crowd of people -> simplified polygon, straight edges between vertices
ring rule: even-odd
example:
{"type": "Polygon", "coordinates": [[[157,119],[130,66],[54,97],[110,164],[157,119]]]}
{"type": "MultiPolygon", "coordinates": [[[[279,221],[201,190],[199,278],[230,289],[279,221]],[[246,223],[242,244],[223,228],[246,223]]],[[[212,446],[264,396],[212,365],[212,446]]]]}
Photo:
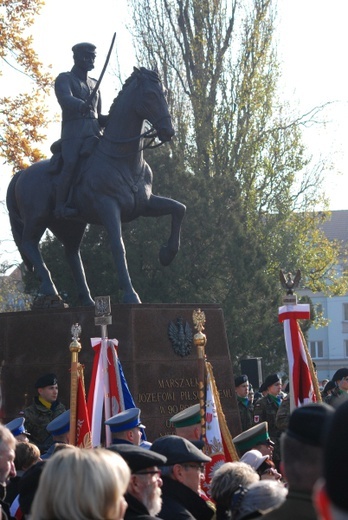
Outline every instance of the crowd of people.
{"type": "Polygon", "coordinates": [[[143,442],[141,412],[137,407],[122,411],[105,422],[110,431],[112,442],[110,446],[90,449],[76,447],[69,443],[70,413],[58,400],[58,383],[55,374],[47,374],[36,380],[37,395],[23,415],[0,427],[0,518],[7,520],[87,520],[150,519],[177,520],[242,520],[263,517],[267,520],[348,519],[348,503],[344,472],[348,449],[346,427],[348,415],[348,369],[342,368],[331,378],[334,385],[329,394],[323,393],[323,401],[305,405],[291,412],[287,397],[277,373],[266,378],[255,398],[251,398],[248,378],[244,375],[235,378],[237,401],[241,411],[242,432],[233,439],[239,459],[218,464],[209,478],[209,492],[203,490],[207,465],[212,459],[205,451],[202,439],[200,405],[196,404],[178,413],[170,419],[176,433],[143,442]]]}

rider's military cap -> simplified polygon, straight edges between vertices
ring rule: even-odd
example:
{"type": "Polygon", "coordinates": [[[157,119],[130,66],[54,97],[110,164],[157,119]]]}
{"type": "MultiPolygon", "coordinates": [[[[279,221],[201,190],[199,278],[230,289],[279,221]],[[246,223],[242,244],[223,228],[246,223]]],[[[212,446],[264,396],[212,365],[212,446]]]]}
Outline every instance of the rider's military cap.
{"type": "Polygon", "coordinates": [[[138,408],[130,408],[119,413],[108,419],[105,424],[110,426],[111,433],[116,433],[132,429],[136,427],[145,428],[145,426],[141,423],[140,416],[141,410],[138,408]]]}
{"type": "Polygon", "coordinates": [[[80,42],[82,43],[75,44],[72,48],[73,53],[80,52],[80,51],[84,52],[95,53],[96,49],[96,46],[90,43],[86,42],[80,42]]]}

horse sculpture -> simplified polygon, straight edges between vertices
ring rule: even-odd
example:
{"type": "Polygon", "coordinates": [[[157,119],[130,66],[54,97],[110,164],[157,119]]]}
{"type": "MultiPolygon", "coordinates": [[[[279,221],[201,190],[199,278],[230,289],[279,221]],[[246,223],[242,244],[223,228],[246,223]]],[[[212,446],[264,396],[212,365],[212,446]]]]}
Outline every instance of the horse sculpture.
{"type": "Polygon", "coordinates": [[[171,231],[168,241],[160,250],[159,258],[162,265],[169,265],[179,249],[181,224],[186,210],[184,205],[174,200],[152,194],[152,171],[143,156],[145,138],[157,136],[161,143],[170,141],[174,133],[163,86],[156,72],[141,68],[134,70],[109,110],[109,119],[103,135],[97,143],[90,156],[83,161],[76,176],[76,182],[71,195],[71,203],[80,211],[77,218],[68,220],[56,219],[53,214],[55,199],[55,176],[49,173],[50,160],[43,160],[15,174],[9,185],[7,193],[7,204],[13,236],[18,249],[27,268],[35,272],[40,281],[39,296],[60,298],[49,271],[43,260],[39,247],[39,242],[46,229],[50,230],[64,246],[66,258],[75,280],[81,305],[94,305],[86,280],[80,253],[80,246],[87,223],[100,224],[106,228],[118,274],[120,288],[123,292],[123,303],[141,303],[140,298],[133,287],[128,270],[120,223],[130,221],[140,216],[151,217],[171,215],[171,231]],[[153,128],[143,133],[144,120],[149,122],[153,128]]]}

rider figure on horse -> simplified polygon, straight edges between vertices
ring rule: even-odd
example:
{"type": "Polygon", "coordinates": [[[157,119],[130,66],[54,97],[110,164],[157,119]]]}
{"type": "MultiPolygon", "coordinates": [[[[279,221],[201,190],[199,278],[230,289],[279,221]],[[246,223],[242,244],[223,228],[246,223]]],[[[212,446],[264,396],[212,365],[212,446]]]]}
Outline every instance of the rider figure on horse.
{"type": "Polygon", "coordinates": [[[77,216],[78,210],[67,205],[76,166],[80,155],[88,154],[89,141],[96,141],[102,134],[103,129],[106,125],[108,116],[101,114],[101,98],[99,90],[92,94],[98,80],[88,77],[88,72],[93,69],[96,55],[96,48],[93,44],[84,42],[72,46],[74,65],[71,71],[59,74],[55,82],[55,93],[62,110],[62,125],[60,146],[63,163],[62,170],[59,175],[56,196],[56,204],[54,213],[56,218],[67,218],[77,216]]]}

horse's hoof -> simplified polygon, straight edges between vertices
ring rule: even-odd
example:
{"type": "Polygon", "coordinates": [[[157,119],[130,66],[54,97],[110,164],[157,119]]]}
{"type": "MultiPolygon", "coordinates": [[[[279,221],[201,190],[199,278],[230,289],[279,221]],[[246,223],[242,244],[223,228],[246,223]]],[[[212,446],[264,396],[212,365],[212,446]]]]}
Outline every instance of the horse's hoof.
{"type": "Polygon", "coordinates": [[[175,257],[177,253],[177,250],[172,250],[171,248],[170,250],[168,246],[162,246],[159,253],[159,258],[161,265],[166,266],[167,266],[172,262],[175,257]]]}

